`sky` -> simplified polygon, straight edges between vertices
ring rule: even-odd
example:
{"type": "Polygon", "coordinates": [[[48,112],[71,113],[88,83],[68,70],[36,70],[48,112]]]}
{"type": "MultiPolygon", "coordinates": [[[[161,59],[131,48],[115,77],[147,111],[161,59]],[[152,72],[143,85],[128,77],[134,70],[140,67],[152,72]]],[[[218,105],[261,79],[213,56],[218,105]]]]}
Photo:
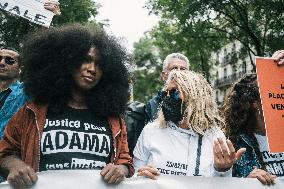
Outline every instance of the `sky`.
{"type": "Polygon", "coordinates": [[[134,42],[136,42],[142,37],[144,32],[150,30],[158,22],[158,18],[153,15],[148,15],[148,10],[143,7],[148,0],[94,0],[102,6],[99,9],[99,13],[95,20],[102,21],[107,19],[109,20],[108,24],[107,31],[111,33],[117,37],[120,37],[124,38],[123,42],[124,46],[126,46],[129,51],[132,51],[134,42]]]}

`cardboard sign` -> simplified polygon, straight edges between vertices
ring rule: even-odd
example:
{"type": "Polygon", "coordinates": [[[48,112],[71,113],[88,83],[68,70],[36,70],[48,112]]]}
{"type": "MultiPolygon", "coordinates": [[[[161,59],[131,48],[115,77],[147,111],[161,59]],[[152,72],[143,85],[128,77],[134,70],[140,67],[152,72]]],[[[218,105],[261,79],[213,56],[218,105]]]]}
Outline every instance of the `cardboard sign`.
{"type": "Polygon", "coordinates": [[[51,22],[54,15],[51,11],[45,9],[43,4],[45,3],[40,0],[0,0],[0,9],[2,9],[18,16],[20,16],[34,23],[47,27],[49,27],[51,22]]]}
{"type": "Polygon", "coordinates": [[[283,142],[284,136],[284,66],[277,66],[273,59],[264,58],[256,57],[256,67],[259,87],[264,116],[266,131],[270,153],[275,153],[284,152],[284,140],[283,142]]]}

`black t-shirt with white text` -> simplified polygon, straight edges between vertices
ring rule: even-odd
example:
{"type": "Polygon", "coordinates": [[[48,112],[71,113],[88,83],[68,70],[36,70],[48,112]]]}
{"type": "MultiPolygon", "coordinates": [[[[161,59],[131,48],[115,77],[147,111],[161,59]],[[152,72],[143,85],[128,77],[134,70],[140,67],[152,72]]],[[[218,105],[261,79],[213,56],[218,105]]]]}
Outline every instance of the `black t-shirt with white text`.
{"type": "Polygon", "coordinates": [[[64,169],[102,169],[106,164],[110,163],[113,146],[113,142],[112,133],[109,125],[107,119],[100,119],[92,115],[92,113],[88,110],[74,109],[69,107],[59,115],[52,114],[49,110],[47,113],[46,121],[41,139],[40,154],[40,171],[64,169]]]}
{"type": "Polygon", "coordinates": [[[267,139],[267,136],[263,136],[258,134],[255,134],[255,136],[259,145],[259,149],[262,155],[263,159],[264,166],[267,172],[268,172],[273,175],[275,175],[279,177],[283,177],[284,175],[284,153],[270,153],[269,151],[267,139]]]}

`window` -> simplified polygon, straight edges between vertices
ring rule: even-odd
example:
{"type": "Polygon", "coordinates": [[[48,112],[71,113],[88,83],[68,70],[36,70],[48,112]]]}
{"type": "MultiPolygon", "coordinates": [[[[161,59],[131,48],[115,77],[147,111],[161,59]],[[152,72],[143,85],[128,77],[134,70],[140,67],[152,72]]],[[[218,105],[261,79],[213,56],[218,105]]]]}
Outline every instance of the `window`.
{"type": "Polygon", "coordinates": [[[219,92],[220,91],[216,90],[216,96],[214,97],[217,99],[215,99],[217,103],[219,100],[219,92]]]}
{"type": "Polygon", "coordinates": [[[233,43],[232,48],[232,52],[235,52],[236,50],[236,45],[237,44],[233,43]]]}
{"type": "Polygon", "coordinates": [[[224,78],[227,78],[227,68],[224,68],[223,72],[224,70],[224,78]]]}
{"type": "Polygon", "coordinates": [[[233,65],[232,68],[232,74],[236,74],[237,70],[237,69],[236,65],[233,65]]]}
{"type": "Polygon", "coordinates": [[[219,61],[219,52],[216,53],[216,59],[218,63],[219,61]]]}
{"type": "Polygon", "coordinates": [[[237,79],[236,76],[237,73],[237,69],[236,65],[233,65],[232,68],[232,79],[236,80],[237,79]]]}
{"type": "Polygon", "coordinates": [[[247,67],[246,61],[243,61],[242,66],[242,72],[245,73],[247,72],[246,66],[247,67]]]}
{"type": "Polygon", "coordinates": [[[224,61],[225,65],[228,63],[229,59],[227,51],[227,49],[224,49],[224,61]]]}

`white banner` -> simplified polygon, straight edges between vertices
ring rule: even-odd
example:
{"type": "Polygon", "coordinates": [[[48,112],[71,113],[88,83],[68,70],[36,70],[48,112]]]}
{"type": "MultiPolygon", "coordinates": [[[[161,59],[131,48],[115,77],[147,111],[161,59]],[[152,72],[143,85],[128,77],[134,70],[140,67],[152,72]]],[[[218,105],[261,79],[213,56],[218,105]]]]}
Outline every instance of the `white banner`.
{"type": "MultiPolygon", "coordinates": [[[[173,176],[161,175],[157,180],[153,180],[142,177],[133,177],[125,180],[117,185],[108,185],[101,179],[100,171],[88,170],[71,170],[65,171],[62,170],[58,171],[48,171],[39,173],[39,177],[38,182],[31,189],[79,189],[109,189],[107,188],[123,189],[187,189],[191,188],[196,189],[260,189],[267,189],[268,187],[261,184],[257,179],[247,178],[236,178],[214,177],[199,177],[173,176]]],[[[282,177],[276,179],[276,183],[268,188],[270,189],[284,189],[284,178],[282,177]]],[[[7,183],[0,184],[0,189],[11,189],[7,183]]]]}
{"type": "Polygon", "coordinates": [[[54,15],[51,11],[45,9],[43,0],[0,0],[0,9],[2,9],[11,13],[29,20],[31,22],[48,27],[49,27],[51,22],[54,15]]]}

